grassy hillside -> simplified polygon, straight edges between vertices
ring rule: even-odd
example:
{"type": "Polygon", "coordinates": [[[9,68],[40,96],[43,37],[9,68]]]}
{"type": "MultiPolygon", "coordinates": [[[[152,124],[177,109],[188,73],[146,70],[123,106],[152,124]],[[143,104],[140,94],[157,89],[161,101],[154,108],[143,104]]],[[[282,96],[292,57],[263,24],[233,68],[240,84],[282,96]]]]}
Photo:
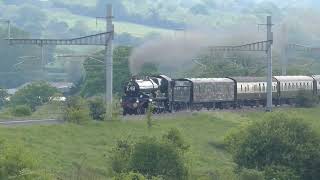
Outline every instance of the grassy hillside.
{"type": "MultiPolygon", "coordinates": [[[[84,30],[85,33],[89,34],[93,31],[101,31],[99,32],[105,31],[105,21],[101,20],[99,20],[97,24],[95,20],[97,19],[88,17],[76,15],[73,14],[68,12],[53,12],[49,18],[51,20],[55,20],[57,21],[62,19],[65,17],[69,17],[63,21],[69,25],[67,26],[71,27],[75,26],[77,22],[82,22],[88,29],[84,30]]],[[[127,33],[133,36],[138,37],[143,37],[147,35],[152,33],[165,34],[173,34],[173,31],[166,29],[153,27],[127,22],[120,21],[116,21],[114,22],[116,33],[118,34],[127,33]]],[[[81,34],[76,34],[73,36],[78,36],[81,34]]]]}
{"type": "MultiPolygon", "coordinates": [[[[0,128],[0,137],[12,143],[21,142],[29,150],[35,154],[43,168],[49,171],[62,176],[76,173],[79,168],[87,174],[87,178],[91,178],[93,174],[98,174],[101,179],[111,176],[109,169],[110,165],[108,160],[109,150],[117,140],[125,138],[135,139],[142,136],[153,136],[160,137],[172,127],[178,128],[191,146],[191,151],[189,154],[192,173],[197,177],[207,174],[220,174],[223,179],[232,180],[234,175],[231,171],[235,165],[232,161],[230,154],[225,151],[223,147],[223,140],[228,131],[234,128],[237,128],[252,121],[256,121],[264,117],[268,117],[268,113],[260,112],[240,112],[235,113],[225,112],[209,112],[207,113],[188,113],[184,115],[170,116],[157,121],[155,126],[150,130],[147,127],[146,121],[135,120],[114,122],[94,123],[85,126],[81,126],[69,124],[59,125],[26,127],[4,128],[0,128]]],[[[320,133],[320,124],[317,118],[320,114],[319,108],[311,109],[296,109],[280,110],[292,117],[296,117],[305,120],[320,133]]]]}

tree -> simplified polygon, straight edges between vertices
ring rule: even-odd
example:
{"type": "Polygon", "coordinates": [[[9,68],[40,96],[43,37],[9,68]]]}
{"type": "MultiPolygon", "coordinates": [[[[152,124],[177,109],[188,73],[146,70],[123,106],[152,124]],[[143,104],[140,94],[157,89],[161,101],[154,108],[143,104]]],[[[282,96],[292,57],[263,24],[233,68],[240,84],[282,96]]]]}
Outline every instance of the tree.
{"type": "Polygon", "coordinates": [[[271,166],[278,166],[287,168],[286,172],[292,172],[304,180],[314,180],[320,178],[320,136],[310,127],[300,119],[290,118],[289,116],[282,113],[275,113],[269,117],[260,121],[255,122],[244,129],[228,136],[226,139],[229,146],[235,162],[242,168],[255,169],[263,171],[264,170],[271,166]]]}
{"type": "Polygon", "coordinates": [[[35,82],[28,85],[17,91],[15,95],[11,97],[11,105],[15,106],[18,105],[28,105],[34,112],[36,108],[38,106],[44,105],[42,104],[49,102],[51,97],[59,91],[57,89],[49,85],[48,83],[42,81],[40,82],[35,82]]]}
{"type": "MultiPolygon", "coordinates": [[[[6,40],[7,36],[7,29],[0,26],[0,70],[1,76],[5,76],[7,78],[0,78],[0,86],[7,88],[14,88],[26,82],[31,79],[33,79],[40,76],[30,76],[35,73],[19,71],[15,72],[19,67],[26,64],[22,64],[19,66],[13,66],[17,64],[22,61],[19,57],[24,56],[38,56],[40,51],[38,47],[34,46],[10,46],[6,40]]],[[[12,36],[18,38],[28,38],[29,34],[19,29],[12,27],[12,36]]],[[[33,64],[33,66],[26,70],[33,71],[40,68],[39,67],[40,62],[36,64],[33,64]]],[[[32,61],[28,61],[25,63],[33,63],[32,61]]]]}
{"type": "MultiPolygon", "coordinates": [[[[81,91],[81,95],[86,97],[90,97],[96,95],[105,93],[105,66],[102,62],[95,60],[91,59],[87,59],[84,64],[86,75],[85,79],[84,84],[81,91]]],[[[114,63],[113,86],[114,93],[119,93],[120,95],[123,91],[123,87],[130,77],[130,73],[128,59],[131,51],[131,47],[121,46],[114,49],[114,60],[113,58],[114,63]]],[[[104,57],[104,52],[99,52],[94,58],[103,61],[104,57]]]]}
{"type": "Polygon", "coordinates": [[[7,103],[7,99],[5,99],[9,96],[6,90],[1,88],[0,89],[0,108],[6,104],[7,103]]]}

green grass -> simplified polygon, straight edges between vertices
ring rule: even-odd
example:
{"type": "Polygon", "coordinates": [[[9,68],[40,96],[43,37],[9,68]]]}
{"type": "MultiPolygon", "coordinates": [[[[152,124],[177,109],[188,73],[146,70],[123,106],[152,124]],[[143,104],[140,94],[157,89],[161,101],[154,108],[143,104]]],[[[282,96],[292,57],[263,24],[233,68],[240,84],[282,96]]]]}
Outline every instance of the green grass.
{"type": "MultiPolygon", "coordinates": [[[[135,37],[143,37],[149,34],[154,33],[165,35],[169,35],[173,36],[174,32],[171,30],[159,28],[152,27],[143,25],[126,22],[118,21],[116,20],[114,21],[115,31],[117,34],[128,33],[135,37]]],[[[65,12],[58,11],[56,12],[50,12],[50,17],[49,15],[50,20],[57,20],[66,22],[69,26],[69,27],[73,27],[76,23],[77,21],[81,21],[82,22],[87,26],[89,27],[88,33],[89,32],[93,30],[104,31],[105,31],[105,21],[103,20],[99,20],[97,24],[96,21],[95,17],[88,17],[76,15],[72,14],[73,13],[65,12]],[[64,17],[68,17],[67,19],[64,17]]],[[[76,37],[80,35],[75,34],[75,38],[76,37]]]]}
{"type": "MultiPolygon", "coordinates": [[[[108,157],[110,148],[114,145],[117,140],[129,137],[133,139],[143,136],[153,136],[160,137],[171,128],[175,127],[181,130],[182,135],[191,146],[189,156],[192,173],[197,175],[206,174],[209,172],[226,171],[225,175],[231,174],[232,170],[235,165],[232,161],[231,155],[223,149],[223,140],[228,131],[238,127],[249,122],[258,120],[269,115],[268,113],[260,112],[244,112],[240,113],[220,112],[210,112],[208,113],[190,113],[156,121],[154,125],[150,131],[147,126],[146,120],[140,121],[136,120],[132,121],[120,121],[96,123],[90,123],[89,125],[81,126],[69,124],[44,126],[4,128],[0,128],[0,137],[13,143],[20,142],[28,149],[34,153],[39,160],[40,165],[44,168],[57,174],[71,174],[74,170],[75,166],[84,160],[84,168],[91,172],[100,174],[103,177],[111,177],[108,157]]],[[[312,109],[296,109],[278,110],[284,112],[293,117],[303,118],[307,122],[320,133],[320,124],[319,120],[320,112],[320,108],[314,108],[312,109]]]]}

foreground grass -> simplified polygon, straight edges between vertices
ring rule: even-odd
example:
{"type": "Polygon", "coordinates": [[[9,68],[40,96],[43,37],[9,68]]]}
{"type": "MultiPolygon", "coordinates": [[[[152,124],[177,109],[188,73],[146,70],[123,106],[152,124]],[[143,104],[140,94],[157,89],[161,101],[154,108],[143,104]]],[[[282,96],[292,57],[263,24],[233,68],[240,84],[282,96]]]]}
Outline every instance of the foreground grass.
{"type": "MultiPolygon", "coordinates": [[[[223,147],[223,140],[228,131],[250,122],[258,120],[265,116],[269,113],[259,112],[244,112],[240,113],[216,112],[208,113],[196,113],[184,115],[180,115],[176,117],[171,116],[164,120],[156,121],[152,129],[148,129],[146,121],[122,121],[95,123],[91,123],[85,126],[81,126],[70,124],[46,126],[23,127],[7,128],[0,128],[0,138],[13,143],[19,142],[36,155],[42,167],[59,175],[72,174],[78,169],[83,169],[93,174],[99,174],[102,178],[111,177],[112,175],[109,170],[110,166],[108,158],[109,151],[116,141],[120,139],[127,138],[134,139],[143,136],[153,136],[160,137],[171,128],[175,127],[179,129],[186,140],[191,146],[191,151],[189,155],[192,173],[196,175],[210,174],[218,172],[224,172],[225,179],[229,179],[228,174],[232,177],[232,170],[235,166],[229,153],[227,153],[223,147]]],[[[309,123],[320,132],[320,124],[319,120],[320,112],[320,108],[314,108],[312,109],[296,109],[280,110],[291,116],[301,118],[309,123]]]]}

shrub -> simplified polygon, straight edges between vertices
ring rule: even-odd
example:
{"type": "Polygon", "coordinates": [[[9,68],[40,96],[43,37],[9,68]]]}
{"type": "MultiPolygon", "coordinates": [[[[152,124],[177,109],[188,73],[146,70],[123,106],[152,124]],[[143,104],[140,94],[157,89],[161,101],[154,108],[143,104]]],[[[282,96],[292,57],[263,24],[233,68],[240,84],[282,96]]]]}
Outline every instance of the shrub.
{"type": "Polygon", "coordinates": [[[141,173],[147,176],[163,176],[164,179],[171,180],[169,179],[180,180],[187,179],[188,171],[185,165],[184,160],[180,152],[177,147],[171,144],[164,142],[160,142],[153,138],[144,138],[134,145],[134,146],[129,165],[130,170],[136,171],[141,173]]]}
{"type": "Polygon", "coordinates": [[[191,179],[204,180],[239,180],[239,176],[237,176],[232,168],[230,169],[223,169],[223,168],[221,169],[207,172],[193,178],[191,179]]]}
{"type": "Polygon", "coordinates": [[[90,115],[93,118],[91,119],[102,121],[105,119],[106,111],[106,107],[102,98],[97,98],[99,97],[95,98],[89,101],[90,115]]]}
{"type": "Polygon", "coordinates": [[[153,108],[152,104],[151,102],[148,106],[146,114],[147,123],[147,127],[150,129],[151,129],[153,125],[152,114],[153,116],[154,106],[153,108]]]}
{"type": "Polygon", "coordinates": [[[314,97],[312,93],[304,91],[299,91],[296,99],[296,106],[299,107],[307,107],[305,108],[313,107],[318,103],[317,100],[318,102],[317,98],[314,97]]]}
{"type": "Polygon", "coordinates": [[[29,116],[32,114],[32,111],[30,107],[26,105],[18,105],[14,107],[12,107],[11,112],[14,116],[20,117],[29,116]]]}
{"type": "Polygon", "coordinates": [[[270,167],[266,167],[264,172],[266,180],[275,180],[273,179],[280,180],[298,180],[300,179],[299,176],[297,176],[295,171],[289,168],[281,166],[268,166],[270,167]]]}
{"type": "Polygon", "coordinates": [[[180,149],[184,151],[189,149],[190,146],[186,144],[180,132],[177,128],[173,128],[169,130],[168,133],[163,136],[164,140],[169,142],[170,143],[171,143],[180,149]]]}
{"type": "Polygon", "coordinates": [[[253,169],[242,169],[239,175],[239,180],[265,180],[263,172],[258,171],[253,169]]]}
{"type": "Polygon", "coordinates": [[[13,106],[18,105],[27,105],[34,111],[36,110],[36,106],[39,106],[44,104],[45,103],[49,102],[50,98],[51,97],[56,93],[59,91],[45,82],[36,82],[31,84],[30,84],[16,92],[15,95],[11,97],[11,103],[13,106]]]}
{"type": "Polygon", "coordinates": [[[119,120],[119,118],[122,113],[121,110],[122,112],[122,110],[119,97],[117,96],[115,96],[113,101],[112,112],[112,120],[119,120]]]}
{"type": "Polygon", "coordinates": [[[134,172],[130,172],[128,173],[122,173],[113,178],[113,180],[165,180],[161,177],[155,177],[147,178],[143,175],[139,173],[134,172]]]}
{"type": "MultiPolygon", "coordinates": [[[[186,167],[186,163],[183,152],[180,147],[180,143],[173,143],[176,142],[184,142],[181,136],[179,134],[179,141],[171,141],[166,138],[159,140],[155,138],[151,138],[145,137],[134,143],[128,140],[122,140],[117,142],[116,146],[112,149],[111,154],[111,165],[113,172],[118,173],[116,174],[135,172],[140,173],[148,179],[154,178],[158,180],[162,179],[171,180],[171,179],[178,180],[188,179],[188,168],[186,167]]],[[[168,135],[163,136],[168,138],[168,135]]]]}
{"type": "Polygon", "coordinates": [[[87,102],[83,98],[75,96],[76,97],[71,97],[67,99],[66,104],[66,108],[64,114],[64,120],[71,123],[82,124],[83,124],[87,123],[90,119],[90,115],[89,108],[87,102]]]}
{"type": "Polygon", "coordinates": [[[109,116],[108,117],[106,113],[106,121],[107,120],[119,120],[120,118],[121,113],[122,115],[122,110],[119,98],[117,97],[119,96],[115,96],[113,99],[112,106],[108,104],[107,105],[107,112],[112,112],[112,119],[107,119],[107,118],[111,118],[109,116]]]}
{"type": "Polygon", "coordinates": [[[32,155],[23,149],[21,145],[17,144],[11,145],[1,142],[3,143],[0,143],[1,148],[0,159],[0,179],[4,179],[27,180],[53,180],[54,178],[48,174],[38,170],[37,162],[33,157],[33,155],[32,155]]]}
{"type": "Polygon", "coordinates": [[[298,173],[297,175],[302,179],[309,180],[320,179],[320,175],[319,171],[320,165],[320,137],[305,123],[299,119],[293,119],[282,113],[275,113],[265,119],[253,123],[243,130],[238,133],[234,133],[231,137],[227,138],[234,160],[238,164],[240,168],[256,169],[263,171],[266,167],[274,165],[288,168],[298,173]]]}
{"type": "Polygon", "coordinates": [[[111,159],[111,166],[112,170],[116,173],[128,172],[129,168],[129,162],[131,158],[133,148],[133,144],[128,140],[119,140],[118,142],[117,140],[116,146],[112,149],[111,154],[110,161],[111,159]]]}
{"type": "Polygon", "coordinates": [[[130,172],[128,173],[123,173],[119,175],[112,179],[115,180],[147,180],[143,175],[139,173],[130,172]]]}

